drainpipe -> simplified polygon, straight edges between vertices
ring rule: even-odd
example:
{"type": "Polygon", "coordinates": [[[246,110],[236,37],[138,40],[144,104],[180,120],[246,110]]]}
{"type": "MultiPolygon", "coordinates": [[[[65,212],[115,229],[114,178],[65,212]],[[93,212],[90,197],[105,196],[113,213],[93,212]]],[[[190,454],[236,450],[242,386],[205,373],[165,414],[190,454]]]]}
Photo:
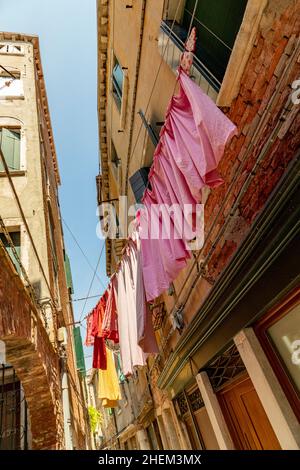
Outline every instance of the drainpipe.
{"type": "Polygon", "coordinates": [[[71,415],[70,411],[69,390],[68,376],[65,365],[65,360],[63,365],[62,380],[62,396],[63,414],[64,424],[65,446],[65,450],[73,450],[73,444],[71,428],[71,415]]]}
{"type": "Polygon", "coordinates": [[[143,0],[141,9],[140,28],[140,34],[138,47],[136,67],[133,90],[132,111],[130,124],[129,139],[129,143],[127,155],[126,169],[125,180],[125,188],[124,194],[127,195],[128,187],[128,177],[130,160],[132,148],[133,132],[135,113],[136,102],[137,96],[137,89],[138,85],[139,71],[141,59],[141,54],[143,37],[144,29],[144,24],[146,5],[146,0],[143,0]]]}

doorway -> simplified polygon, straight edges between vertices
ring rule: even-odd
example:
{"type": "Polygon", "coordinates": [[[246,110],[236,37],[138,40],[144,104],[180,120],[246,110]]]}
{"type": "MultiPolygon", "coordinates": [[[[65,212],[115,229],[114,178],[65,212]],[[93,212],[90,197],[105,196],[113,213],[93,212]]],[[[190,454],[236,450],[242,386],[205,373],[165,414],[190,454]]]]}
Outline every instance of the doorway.
{"type": "Polygon", "coordinates": [[[280,445],[258,396],[249,375],[245,373],[223,388],[218,393],[218,398],[227,424],[237,450],[277,450],[281,449],[280,445]]]}

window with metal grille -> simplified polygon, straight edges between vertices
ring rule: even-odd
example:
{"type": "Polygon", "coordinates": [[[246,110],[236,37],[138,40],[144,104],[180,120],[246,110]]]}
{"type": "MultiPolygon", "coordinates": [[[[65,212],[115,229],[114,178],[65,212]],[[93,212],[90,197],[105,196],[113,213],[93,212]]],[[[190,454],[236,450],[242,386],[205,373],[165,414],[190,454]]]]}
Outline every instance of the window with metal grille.
{"type": "Polygon", "coordinates": [[[225,351],[219,356],[215,359],[206,367],[206,371],[209,377],[213,387],[215,391],[219,390],[221,387],[234,378],[239,374],[245,372],[246,369],[241,357],[235,345],[232,345],[225,351]]]}
{"type": "Polygon", "coordinates": [[[28,441],[29,418],[26,401],[22,387],[13,367],[7,364],[2,364],[0,367],[0,450],[25,450],[29,448],[28,441]]]}
{"type": "Polygon", "coordinates": [[[213,0],[208,1],[204,0],[187,0],[184,9],[182,26],[188,31],[191,24],[195,26],[197,31],[197,39],[195,55],[200,59],[217,78],[221,81],[224,75],[234,43],[237,34],[241,25],[245,9],[247,4],[247,0],[213,0]],[[191,22],[195,10],[194,18],[191,22]]]}

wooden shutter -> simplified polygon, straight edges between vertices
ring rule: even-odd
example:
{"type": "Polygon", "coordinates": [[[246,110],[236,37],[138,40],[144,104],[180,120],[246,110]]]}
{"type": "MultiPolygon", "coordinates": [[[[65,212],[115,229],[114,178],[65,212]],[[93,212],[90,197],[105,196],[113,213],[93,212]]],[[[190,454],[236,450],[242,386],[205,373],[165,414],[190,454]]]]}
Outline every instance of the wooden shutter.
{"type": "Polygon", "coordinates": [[[86,375],[85,362],[84,358],[84,354],[82,340],[81,336],[80,327],[74,327],[73,332],[75,350],[76,360],[77,370],[79,370],[82,376],[85,377],[86,375]]]}
{"type": "MultiPolygon", "coordinates": [[[[10,171],[15,171],[20,170],[20,131],[16,130],[10,130],[2,127],[1,132],[1,148],[7,164],[10,171]]],[[[5,171],[1,161],[0,163],[0,171],[5,171]]]]}
{"type": "Polygon", "coordinates": [[[129,178],[130,184],[136,200],[136,202],[140,203],[148,183],[148,178],[149,170],[151,170],[147,167],[142,167],[129,178]]]}

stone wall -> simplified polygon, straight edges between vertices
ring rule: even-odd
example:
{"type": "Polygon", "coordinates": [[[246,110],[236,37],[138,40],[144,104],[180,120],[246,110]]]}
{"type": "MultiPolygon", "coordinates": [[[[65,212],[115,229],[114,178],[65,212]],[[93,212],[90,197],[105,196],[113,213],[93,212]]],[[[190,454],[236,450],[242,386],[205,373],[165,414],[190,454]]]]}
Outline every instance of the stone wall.
{"type": "Polygon", "coordinates": [[[40,319],[38,311],[28,295],[24,286],[4,249],[0,247],[0,340],[5,341],[6,351],[6,362],[13,366],[23,387],[30,415],[33,449],[58,449],[63,447],[63,419],[60,399],[61,395],[58,356],[52,345],[40,319]]]}

